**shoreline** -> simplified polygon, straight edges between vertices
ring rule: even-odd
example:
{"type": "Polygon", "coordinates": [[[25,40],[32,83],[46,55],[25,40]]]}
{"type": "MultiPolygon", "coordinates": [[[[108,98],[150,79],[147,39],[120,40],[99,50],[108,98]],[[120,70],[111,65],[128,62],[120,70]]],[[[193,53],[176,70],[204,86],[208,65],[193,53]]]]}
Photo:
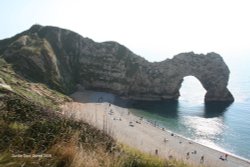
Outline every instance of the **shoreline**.
{"type": "MultiPolygon", "coordinates": [[[[159,125],[154,126],[151,121],[146,119],[145,121],[145,119],[141,121],[143,121],[143,122],[152,126],[159,129],[160,130],[165,129],[162,131],[164,131],[171,134],[175,134],[175,136],[179,136],[178,137],[188,141],[199,145],[203,147],[206,147],[207,149],[211,149],[221,153],[222,154],[228,154],[228,155],[238,159],[244,161],[250,165],[250,160],[249,160],[245,158],[229,152],[225,150],[223,150],[223,148],[218,149],[218,148],[211,147],[207,145],[200,143],[192,139],[186,137],[177,133],[173,132],[170,130],[164,127],[160,127],[159,125]]],[[[133,117],[140,118],[140,117],[134,114],[133,115],[132,113],[133,117]]]]}
{"type": "Polygon", "coordinates": [[[248,160],[224,151],[218,150],[202,144],[170,131],[164,127],[164,131],[160,126],[155,126],[146,119],[139,120],[141,118],[131,113],[128,109],[120,107],[107,103],[84,103],[72,102],[64,105],[62,113],[69,117],[73,117],[76,119],[80,119],[85,121],[104,131],[116,139],[118,142],[123,143],[147,153],[152,154],[156,154],[164,158],[169,159],[173,157],[178,160],[181,160],[193,166],[203,166],[234,167],[239,166],[246,167],[250,167],[250,161],[248,160]],[[223,155],[228,154],[228,160],[223,161],[218,158],[223,155]],[[202,155],[204,158],[202,163],[200,163],[202,155]]]}
{"type": "MultiPolygon", "coordinates": [[[[172,131],[164,127],[157,126],[151,125],[152,126],[153,126],[161,130],[163,128],[165,129],[163,130],[169,133],[173,133],[177,136],[184,139],[195,143],[208,148],[208,149],[212,149],[222,153],[222,154],[225,153],[229,155],[242,160],[245,161],[250,164],[250,160],[248,160],[248,159],[232,153],[227,151],[220,147],[216,148],[217,147],[211,147],[207,145],[203,144],[192,139],[184,136],[175,132],[172,131]]],[[[132,115],[138,118],[140,117],[134,114],[132,115]]],[[[147,123],[148,123],[149,120],[148,120],[146,121],[144,122],[147,123]]]]}

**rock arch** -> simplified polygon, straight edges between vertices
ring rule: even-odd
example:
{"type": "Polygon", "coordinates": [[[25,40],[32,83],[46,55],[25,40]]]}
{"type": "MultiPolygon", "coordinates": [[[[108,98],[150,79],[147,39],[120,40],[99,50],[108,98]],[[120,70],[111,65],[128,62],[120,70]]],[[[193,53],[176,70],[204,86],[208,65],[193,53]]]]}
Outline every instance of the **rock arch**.
{"type": "Polygon", "coordinates": [[[193,76],[199,80],[203,87],[206,91],[205,97],[205,101],[233,101],[234,99],[232,95],[227,88],[229,77],[230,72],[227,66],[224,62],[221,56],[215,53],[209,53],[206,55],[202,54],[198,55],[192,52],[188,53],[184,53],[177,55],[172,59],[160,63],[164,68],[163,77],[166,82],[166,90],[165,94],[169,94],[166,92],[169,92],[177,98],[179,97],[179,90],[184,77],[189,76],[193,76]]]}
{"type": "Polygon", "coordinates": [[[179,99],[181,99],[185,101],[189,101],[193,103],[194,102],[202,102],[205,95],[206,91],[200,82],[196,77],[192,76],[187,76],[183,78],[183,81],[180,88],[179,93],[180,91],[180,95],[179,99]]]}
{"type": "Polygon", "coordinates": [[[124,46],[116,42],[107,42],[97,43],[90,39],[82,37],[78,34],[71,31],[55,27],[35,25],[28,30],[21,33],[11,38],[0,41],[0,57],[4,58],[7,62],[12,64],[17,73],[30,80],[47,84],[49,86],[66,94],[73,93],[79,84],[86,89],[99,90],[112,93],[129,99],[144,100],[157,100],[178,99],[179,95],[179,90],[184,77],[191,75],[195,77],[199,80],[206,91],[205,101],[233,101],[234,99],[232,95],[227,88],[230,71],[220,55],[215,53],[201,54],[195,54],[192,52],[179,54],[170,59],[160,62],[156,62],[152,63],[137,55],[124,46]]]}

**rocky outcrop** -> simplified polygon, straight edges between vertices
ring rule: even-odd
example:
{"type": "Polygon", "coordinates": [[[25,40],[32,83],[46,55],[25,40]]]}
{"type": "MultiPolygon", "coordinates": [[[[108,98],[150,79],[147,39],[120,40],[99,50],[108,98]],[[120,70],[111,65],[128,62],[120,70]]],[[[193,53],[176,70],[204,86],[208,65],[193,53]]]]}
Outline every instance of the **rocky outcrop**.
{"type": "Polygon", "coordinates": [[[227,88],[230,71],[219,54],[213,53],[204,54],[197,55],[192,52],[179,54],[170,59],[160,62],[150,63],[143,58],[136,55],[125,47],[115,42],[109,42],[97,43],[90,39],[84,38],[78,34],[71,31],[54,27],[34,25],[30,29],[11,38],[0,41],[0,55],[9,63],[11,63],[18,73],[30,80],[47,84],[51,87],[65,93],[71,93],[76,89],[76,85],[93,90],[101,90],[114,93],[125,98],[140,100],[157,100],[178,99],[179,95],[179,90],[184,77],[190,75],[196,77],[207,91],[205,98],[206,101],[234,101],[233,97],[227,88]]]}
{"type": "Polygon", "coordinates": [[[205,100],[208,101],[233,101],[233,97],[227,88],[229,77],[230,72],[227,66],[224,62],[221,56],[215,53],[209,53],[206,55],[201,54],[197,55],[192,52],[190,53],[184,53],[177,55],[171,60],[166,61],[159,63],[164,70],[165,78],[173,78],[168,82],[170,82],[169,87],[170,90],[174,90],[174,92],[178,92],[184,77],[187,76],[193,76],[197,78],[200,82],[206,91],[205,100]]]}

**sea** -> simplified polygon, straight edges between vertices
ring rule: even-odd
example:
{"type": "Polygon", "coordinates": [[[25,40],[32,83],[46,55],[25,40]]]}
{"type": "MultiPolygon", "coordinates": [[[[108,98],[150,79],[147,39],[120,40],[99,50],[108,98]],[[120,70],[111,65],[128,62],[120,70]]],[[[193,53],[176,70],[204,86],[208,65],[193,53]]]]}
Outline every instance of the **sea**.
{"type": "Polygon", "coordinates": [[[131,109],[135,115],[142,116],[153,121],[157,121],[159,125],[168,129],[187,138],[193,139],[197,142],[219,150],[229,152],[246,159],[250,159],[250,56],[245,55],[240,57],[229,56],[224,58],[224,59],[230,70],[230,75],[228,87],[236,100],[230,104],[227,103],[223,104],[204,104],[204,96],[206,92],[198,80],[192,76],[185,77],[180,90],[181,97],[180,95],[178,102],[166,104],[155,104],[145,107],[142,109],[131,109]]]}
{"type": "Polygon", "coordinates": [[[103,97],[103,101],[110,102],[127,108],[134,114],[157,124],[157,125],[182,136],[188,138],[212,148],[225,152],[228,152],[237,156],[250,160],[250,71],[249,73],[250,65],[250,55],[238,57],[225,57],[224,59],[230,70],[230,77],[228,87],[235,99],[234,103],[213,103],[205,104],[204,102],[205,90],[197,79],[192,76],[185,77],[180,90],[180,96],[178,101],[160,102],[142,102],[124,103],[122,99],[111,94],[100,92],[92,92],[90,96],[89,96],[92,101],[97,101],[97,97],[103,97]]]}

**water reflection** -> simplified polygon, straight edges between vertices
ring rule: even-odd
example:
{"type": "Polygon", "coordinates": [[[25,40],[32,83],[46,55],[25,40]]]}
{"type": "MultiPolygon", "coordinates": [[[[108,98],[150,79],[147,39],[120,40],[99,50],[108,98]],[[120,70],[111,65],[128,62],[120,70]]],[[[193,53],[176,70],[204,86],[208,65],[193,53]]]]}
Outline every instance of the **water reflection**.
{"type": "Polygon", "coordinates": [[[200,139],[210,141],[215,141],[221,138],[220,137],[220,136],[223,132],[224,127],[223,124],[223,120],[220,118],[205,118],[190,116],[186,116],[184,117],[183,118],[183,123],[188,129],[195,137],[196,139],[200,139]]]}
{"type": "Polygon", "coordinates": [[[204,105],[204,118],[211,118],[223,116],[223,114],[227,111],[228,107],[233,103],[231,102],[206,102],[204,105]]]}

